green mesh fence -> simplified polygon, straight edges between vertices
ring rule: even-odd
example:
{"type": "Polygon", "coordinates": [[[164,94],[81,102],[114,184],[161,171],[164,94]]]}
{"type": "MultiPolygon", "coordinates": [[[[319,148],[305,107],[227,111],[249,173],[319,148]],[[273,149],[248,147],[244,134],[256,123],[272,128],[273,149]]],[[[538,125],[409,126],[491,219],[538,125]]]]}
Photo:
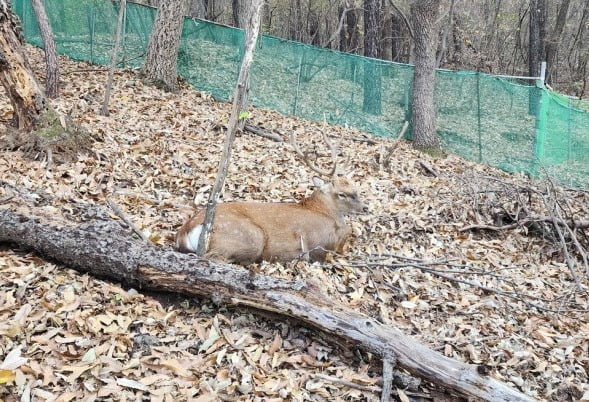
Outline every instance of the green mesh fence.
{"type": "MultiPolygon", "coordinates": [[[[548,174],[567,185],[589,187],[589,103],[570,99],[525,83],[479,73],[439,70],[436,79],[436,99],[438,132],[445,148],[469,159],[514,172],[522,171],[534,176],[548,174]]],[[[315,47],[270,36],[262,36],[257,46],[251,77],[250,98],[255,105],[304,118],[354,127],[386,137],[397,136],[405,120],[410,119],[413,66],[376,60],[315,47]]],[[[195,87],[221,100],[229,100],[234,90],[242,54],[243,31],[199,20],[185,19],[178,65],[180,74],[195,87]]],[[[45,0],[45,5],[56,39],[58,51],[72,58],[98,64],[107,64],[111,57],[118,5],[106,0],[45,0]]],[[[155,9],[130,3],[126,10],[121,65],[133,67],[141,67],[155,16],[155,9]]],[[[38,46],[43,46],[29,0],[13,0],[14,11],[21,17],[26,40],[38,46]]]]}

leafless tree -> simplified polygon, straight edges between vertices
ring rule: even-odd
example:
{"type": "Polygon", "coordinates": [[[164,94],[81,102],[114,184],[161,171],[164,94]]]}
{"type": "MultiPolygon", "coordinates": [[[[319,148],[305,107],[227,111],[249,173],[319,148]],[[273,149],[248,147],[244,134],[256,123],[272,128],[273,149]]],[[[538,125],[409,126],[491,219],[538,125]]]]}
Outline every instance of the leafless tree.
{"type": "Polygon", "coordinates": [[[435,152],[441,147],[436,131],[436,124],[434,100],[435,61],[435,52],[437,47],[436,22],[439,15],[440,3],[436,0],[415,0],[411,6],[411,20],[414,34],[415,52],[415,69],[413,85],[412,107],[413,123],[413,143],[416,148],[435,152]]]}
{"type": "Polygon", "coordinates": [[[186,11],[186,0],[160,0],[158,9],[148,47],[145,63],[142,72],[145,77],[150,81],[168,91],[176,91],[178,88],[177,75],[177,59],[184,18],[186,11]]]}
{"type": "Polygon", "coordinates": [[[59,70],[56,46],[52,29],[49,23],[47,15],[43,4],[41,0],[32,0],[33,9],[40,29],[41,35],[43,41],[46,65],[45,92],[49,98],[57,98],[59,95],[59,70]]]}

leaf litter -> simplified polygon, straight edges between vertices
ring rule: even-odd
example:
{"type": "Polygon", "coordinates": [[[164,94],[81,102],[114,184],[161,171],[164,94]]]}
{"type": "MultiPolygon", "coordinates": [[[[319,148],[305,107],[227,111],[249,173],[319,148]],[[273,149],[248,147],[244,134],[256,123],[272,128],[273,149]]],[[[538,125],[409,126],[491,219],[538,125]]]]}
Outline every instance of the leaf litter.
{"type": "MultiPolygon", "coordinates": [[[[253,264],[254,272],[321,284],[327,296],[396,327],[436,350],[458,360],[487,367],[495,377],[536,398],[548,400],[588,400],[589,328],[587,273],[579,274],[581,287],[575,287],[574,275],[557,243],[543,232],[523,226],[501,231],[460,230],[468,225],[497,224],[492,220],[515,205],[505,188],[540,188],[543,184],[467,161],[454,155],[436,159],[415,151],[402,140],[391,155],[385,154],[395,141],[374,136],[370,142],[356,140],[365,134],[355,130],[329,125],[329,134],[338,143],[345,170],[357,183],[370,208],[369,214],[350,219],[354,237],[345,255],[333,255],[324,263],[253,264]]],[[[378,359],[362,351],[327,341],[321,334],[291,323],[217,305],[207,300],[143,293],[44,261],[33,255],[5,248],[0,250],[0,394],[3,400],[156,400],[379,400],[379,394],[361,387],[377,387],[382,379],[378,359]]],[[[48,168],[46,160],[31,160],[17,150],[5,150],[0,160],[0,177],[8,183],[54,196],[54,210],[66,215],[71,201],[105,204],[111,198],[149,239],[161,247],[171,247],[175,231],[192,212],[192,202],[203,203],[214,180],[231,106],[183,85],[179,93],[168,94],[143,84],[135,71],[116,71],[109,118],[99,115],[107,71],[61,57],[62,95],[53,105],[82,123],[95,139],[93,152],[68,163],[55,163],[48,168]]],[[[223,200],[290,201],[310,193],[312,175],[298,159],[287,142],[277,143],[246,132],[237,136],[223,200]]],[[[293,129],[306,147],[321,147],[320,124],[250,107],[249,122],[286,138],[293,129]]],[[[582,220],[589,217],[587,192],[566,190],[573,215],[582,220]]],[[[44,75],[42,51],[27,47],[37,74],[44,75]]],[[[5,128],[12,114],[5,95],[0,100],[1,123],[5,128]]],[[[540,214],[548,213],[537,199],[527,204],[540,214]]],[[[398,397],[405,400],[413,391],[399,390],[398,397]]],[[[433,392],[431,384],[420,391],[433,392]]]]}

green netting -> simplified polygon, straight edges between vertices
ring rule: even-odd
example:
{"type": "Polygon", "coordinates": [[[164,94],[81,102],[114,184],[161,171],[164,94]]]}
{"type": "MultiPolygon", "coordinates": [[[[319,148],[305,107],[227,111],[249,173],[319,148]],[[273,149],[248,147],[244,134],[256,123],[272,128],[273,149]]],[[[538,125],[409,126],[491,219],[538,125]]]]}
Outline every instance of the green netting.
{"type": "MultiPolygon", "coordinates": [[[[589,102],[575,101],[532,85],[485,74],[439,70],[437,74],[435,91],[438,131],[445,148],[469,159],[514,172],[522,171],[534,176],[549,174],[566,184],[589,187],[589,102]]],[[[319,48],[270,36],[262,36],[258,44],[252,69],[250,98],[255,105],[310,119],[354,127],[386,137],[396,136],[405,120],[410,119],[413,66],[381,61],[319,48]]],[[[243,31],[199,20],[185,19],[178,63],[179,73],[194,86],[220,100],[229,100],[234,90],[242,55],[243,31]]],[[[112,51],[118,5],[106,0],[45,0],[46,9],[54,31],[59,52],[75,59],[100,64],[108,64],[112,51]]],[[[130,3],[126,11],[122,52],[122,66],[141,67],[155,16],[155,9],[130,3]]],[[[29,0],[13,0],[14,11],[21,17],[26,40],[38,46],[42,44],[29,0]]]]}

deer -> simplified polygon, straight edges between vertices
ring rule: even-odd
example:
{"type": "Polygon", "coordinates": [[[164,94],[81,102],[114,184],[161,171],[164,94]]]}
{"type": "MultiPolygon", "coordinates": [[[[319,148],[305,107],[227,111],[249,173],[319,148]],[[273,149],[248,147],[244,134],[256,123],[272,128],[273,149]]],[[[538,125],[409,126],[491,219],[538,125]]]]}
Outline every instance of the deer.
{"type": "MultiPolygon", "coordinates": [[[[311,170],[319,175],[313,177],[314,190],[311,195],[297,202],[270,202],[238,201],[221,203],[217,205],[208,247],[203,257],[224,262],[245,265],[262,261],[283,262],[299,259],[310,261],[324,261],[329,252],[343,253],[348,239],[353,232],[344,220],[346,215],[367,212],[367,207],[360,198],[355,183],[349,179],[337,174],[337,150],[322,129],[322,138],[330,148],[333,161],[331,170],[327,171],[312,163],[309,152],[303,152],[296,143],[296,134],[293,129],[290,136],[290,142],[296,153],[311,170]],[[320,177],[329,177],[329,181],[320,177]]],[[[187,253],[196,251],[206,211],[202,209],[184,223],[176,233],[176,246],[179,251],[187,253]]],[[[316,153],[316,161],[320,156],[316,153]]]]}

